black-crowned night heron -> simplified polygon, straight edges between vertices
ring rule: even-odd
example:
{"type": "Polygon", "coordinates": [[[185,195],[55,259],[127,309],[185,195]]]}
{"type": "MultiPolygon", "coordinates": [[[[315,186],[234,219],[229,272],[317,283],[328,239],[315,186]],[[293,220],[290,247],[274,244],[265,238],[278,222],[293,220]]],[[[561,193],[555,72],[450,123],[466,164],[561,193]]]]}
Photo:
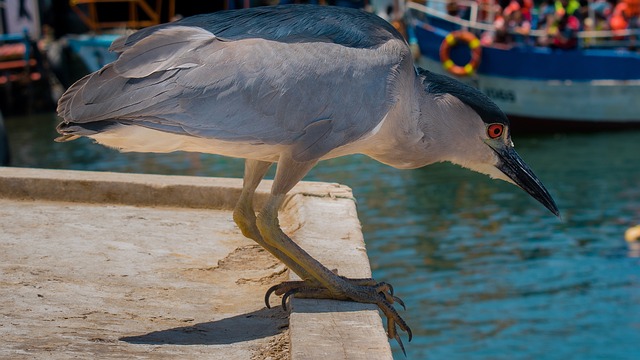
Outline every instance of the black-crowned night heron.
{"type": "Polygon", "coordinates": [[[78,81],[59,99],[58,114],[65,120],[58,126],[59,142],[85,136],[107,146],[124,151],[167,153],[178,150],[218,154],[246,159],[243,191],[233,213],[234,219],[244,235],[256,241],[301,277],[304,281],[283,283],[267,291],[286,296],[298,294],[308,297],[338,299],[377,304],[386,316],[388,336],[401,343],[395,325],[411,334],[411,330],[391,305],[399,301],[388,284],[369,279],[351,279],[340,276],[314,259],[282,232],[277,215],[286,193],[320,160],[360,153],[397,168],[416,168],[437,162],[448,161],[516,184],[557,215],[558,209],[546,189],[513,149],[507,117],[486,95],[455,80],[415,67],[406,41],[391,25],[376,16],[360,11],[336,7],[280,6],[221,12],[196,16],[144,29],[115,41],[110,49],[120,54],[116,61],[78,81]],[[252,205],[254,191],[272,163],[278,164],[269,199],[256,218],[252,205]]]}

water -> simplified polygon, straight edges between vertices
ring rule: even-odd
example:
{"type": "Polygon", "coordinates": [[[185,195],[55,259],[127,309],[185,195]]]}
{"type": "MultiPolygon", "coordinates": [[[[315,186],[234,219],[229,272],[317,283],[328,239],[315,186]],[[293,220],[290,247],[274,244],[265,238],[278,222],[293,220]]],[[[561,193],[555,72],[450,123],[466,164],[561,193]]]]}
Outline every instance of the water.
{"type": "MultiPolygon", "coordinates": [[[[375,278],[391,282],[408,307],[402,314],[413,329],[414,340],[406,345],[409,359],[640,359],[640,253],[628,249],[622,235],[628,227],[640,223],[640,131],[610,133],[562,135],[514,138],[518,151],[543,181],[556,200],[563,215],[560,221],[517,187],[447,164],[439,164],[416,170],[396,170],[362,156],[353,156],[323,162],[313,170],[306,179],[344,183],[353,188],[375,278]]],[[[242,160],[195,154],[121,154],[83,139],[63,144],[54,143],[56,118],[48,116],[6,119],[15,166],[146,173],[242,177],[242,160]]],[[[396,359],[405,359],[398,347],[392,343],[396,359]]]]}

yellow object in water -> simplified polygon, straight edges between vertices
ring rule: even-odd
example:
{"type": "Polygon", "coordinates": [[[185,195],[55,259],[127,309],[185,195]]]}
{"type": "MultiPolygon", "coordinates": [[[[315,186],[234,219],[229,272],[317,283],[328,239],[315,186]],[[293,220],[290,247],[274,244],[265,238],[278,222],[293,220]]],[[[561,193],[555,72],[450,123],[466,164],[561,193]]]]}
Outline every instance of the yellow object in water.
{"type": "Polygon", "coordinates": [[[636,226],[631,227],[625,231],[625,240],[630,243],[633,243],[640,242],[640,225],[636,225],[636,226]]]}

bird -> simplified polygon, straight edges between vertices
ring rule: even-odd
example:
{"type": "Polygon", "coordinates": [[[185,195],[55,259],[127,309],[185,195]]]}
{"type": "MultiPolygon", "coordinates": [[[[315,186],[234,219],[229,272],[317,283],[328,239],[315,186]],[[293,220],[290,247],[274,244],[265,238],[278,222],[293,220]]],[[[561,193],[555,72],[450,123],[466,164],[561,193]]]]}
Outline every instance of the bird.
{"type": "Polygon", "coordinates": [[[278,211],[290,190],[321,160],[361,153],[398,169],[412,169],[446,161],[517,185],[558,217],[558,208],[544,185],[515,151],[511,136],[509,119],[491,99],[478,90],[452,78],[416,66],[406,40],[393,26],[375,15],[356,9],[309,5],[284,5],[223,11],[197,15],[143,29],[115,40],[109,49],[119,55],[115,61],[75,82],[59,99],[57,111],[60,118],[58,143],[86,136],[100,144],[126,152],[167,153],[177,151],[208,153],[245,159],[242,190],[232,216],[243,235],[257,242],[302,279],[277,284],[265,293],[267,308],[271,294],[282,295],[283,307],[290,296],[354,301],[377,305],[386,318],[388,339],[395,339],[404,350],[398,327],[412,339],[411,329],[395,308],[395,304],[404,305],[389,283],[372,279],[350,279],[321,264],[287,236],[279,226],[278,211]],[[257,215],[253,206],[254,192],[272,164],[276,169],[269,197],[257,215]]]}

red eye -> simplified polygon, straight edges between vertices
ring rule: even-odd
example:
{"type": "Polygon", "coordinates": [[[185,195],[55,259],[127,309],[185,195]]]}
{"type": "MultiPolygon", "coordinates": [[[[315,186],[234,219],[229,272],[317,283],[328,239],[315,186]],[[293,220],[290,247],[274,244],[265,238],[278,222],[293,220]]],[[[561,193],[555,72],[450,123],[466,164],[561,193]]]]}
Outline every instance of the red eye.
{"type": "Polygon", "coordinates": [[[499,137],[503,134],[504,126],[505,125],[501,124],[495,123],[497,124],[492,124],[488,126],[488,128],[487,132],[489,137],[493,139],[495,139],[499,137]]]}

